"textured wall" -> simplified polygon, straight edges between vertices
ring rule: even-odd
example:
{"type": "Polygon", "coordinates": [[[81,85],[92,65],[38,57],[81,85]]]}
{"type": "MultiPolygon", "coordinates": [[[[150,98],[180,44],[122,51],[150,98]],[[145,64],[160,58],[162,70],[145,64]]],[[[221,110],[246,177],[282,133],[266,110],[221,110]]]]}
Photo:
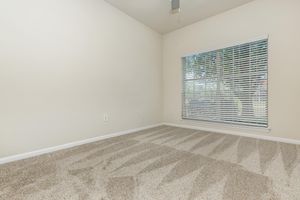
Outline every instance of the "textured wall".
{"type": "Polygon", "coordinates": [[[0,2],[0,157],[21,153],[102,135],[112,132],[154,124],[161,121],[161,88],[162,36],[101,0],[10,0],[0,2]],[[109,113],[109,122],[103,123],[103,113],[109,113]]]}
{"type": "Polygon", "coordinates": [[[184,125],[190,125],[207,128],[212,128],[218,130],[231,130],[240,131],[286,138],[300,139],[299,129],[300,103],[300,81],[299,77],[300,71],[300,61],[299,57],[300,47],[300,29],[299,25],[300,14],[299,10],[300,6],[300,1],[296,0],[257,0],[245,5],[178,30],[164,36],[163,54],[164,56],[163,60],[164,106],[164,121],[184,125]],[[181,120],[181,57],[190,53],[211,50],[249,40],[269,34],[269,123],[271,130],[270,134],[259,130],[246,130],[218,124],[181,120]]]}

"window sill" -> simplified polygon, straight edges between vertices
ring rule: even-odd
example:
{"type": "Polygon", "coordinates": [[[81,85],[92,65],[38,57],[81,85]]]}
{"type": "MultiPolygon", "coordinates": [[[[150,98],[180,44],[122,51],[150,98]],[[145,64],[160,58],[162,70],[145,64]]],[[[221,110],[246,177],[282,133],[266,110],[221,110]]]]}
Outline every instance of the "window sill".
{"type": "Polygon", "coordinates": [[[266,127],[258,127],[246,125],[233,124],[227,123],[217,122],[201,120],[188,119],[182,118],[181,120],[182,122],[190,124],[192,126],[200,126],[207,129],[216,130],[225,129],[228,131],[234,131],[252,133],[250,132],[261,133],[269,133],[271,132],[271,128],[270,126],[266,127]]]}

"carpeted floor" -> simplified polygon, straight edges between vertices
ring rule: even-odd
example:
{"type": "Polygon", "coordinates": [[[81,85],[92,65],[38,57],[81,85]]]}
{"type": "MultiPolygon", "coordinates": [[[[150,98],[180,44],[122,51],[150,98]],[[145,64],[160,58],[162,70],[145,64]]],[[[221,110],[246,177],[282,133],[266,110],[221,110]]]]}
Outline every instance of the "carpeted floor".
{"type": "Polygon", "coordinates": [[[27,199],[35,200],[170,200],[266,200],[300,200],[300,146],[254,139],[165,126],[161,126],[127,135],[101,141],[58,152],[0,166],[0,200],[7,200],[27,199]]]}

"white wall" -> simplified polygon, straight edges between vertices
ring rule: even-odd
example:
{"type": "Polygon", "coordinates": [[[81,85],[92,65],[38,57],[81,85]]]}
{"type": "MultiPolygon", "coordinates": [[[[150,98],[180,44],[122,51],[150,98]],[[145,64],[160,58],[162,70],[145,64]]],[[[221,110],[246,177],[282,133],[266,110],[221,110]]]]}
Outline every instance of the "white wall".
{"type": "Polygon", "coordinates": [[[163,55],[164,112],[163,117],[165,122],[186,125],[190,125],[207,128],[212,128],[218,130],[231,130],[245,132],[262,135],[262,134],[279,137],[296,139],[300,139],[299,126],[300,106],[300,61],[299,57],[300,49],[300,0],[257,0],[245,5],[173,32],[164,36],[163,55]],[[192,52],[201,52],[207,50],[212,50],[265,35],[269,34],[269,121],[271,132],[267,133],[256,130],[246,130],[218,124],[181,120],[181,57],[192,52]]]}
{"type": "Polygon", "coordinates": [[[114,8],[101,0],[0,0],[0,157],[21,153],[106,134],[112,132],[154,124],[161,121],[161,87],[162,39],[160,35],[114,8]],[[103,123],[103,113],[109,113],[109,123],[103,123]]]}

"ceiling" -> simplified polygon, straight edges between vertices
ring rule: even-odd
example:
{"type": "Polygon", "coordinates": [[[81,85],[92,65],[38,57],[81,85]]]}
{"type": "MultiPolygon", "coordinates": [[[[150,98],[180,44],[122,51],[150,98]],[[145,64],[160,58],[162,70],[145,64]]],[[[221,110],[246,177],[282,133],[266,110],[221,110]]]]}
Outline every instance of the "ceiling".
{"type": "Polygon", "coordinates": [[[171,3],[170,0],[104,0],[116,7],[130,16],[138,20],[148,26],[161,33],[167,33],[198,21],[220,13],[247,3],[254,0],[181,0],[181,10],[180,14],[170,14],[171,3]]]}

